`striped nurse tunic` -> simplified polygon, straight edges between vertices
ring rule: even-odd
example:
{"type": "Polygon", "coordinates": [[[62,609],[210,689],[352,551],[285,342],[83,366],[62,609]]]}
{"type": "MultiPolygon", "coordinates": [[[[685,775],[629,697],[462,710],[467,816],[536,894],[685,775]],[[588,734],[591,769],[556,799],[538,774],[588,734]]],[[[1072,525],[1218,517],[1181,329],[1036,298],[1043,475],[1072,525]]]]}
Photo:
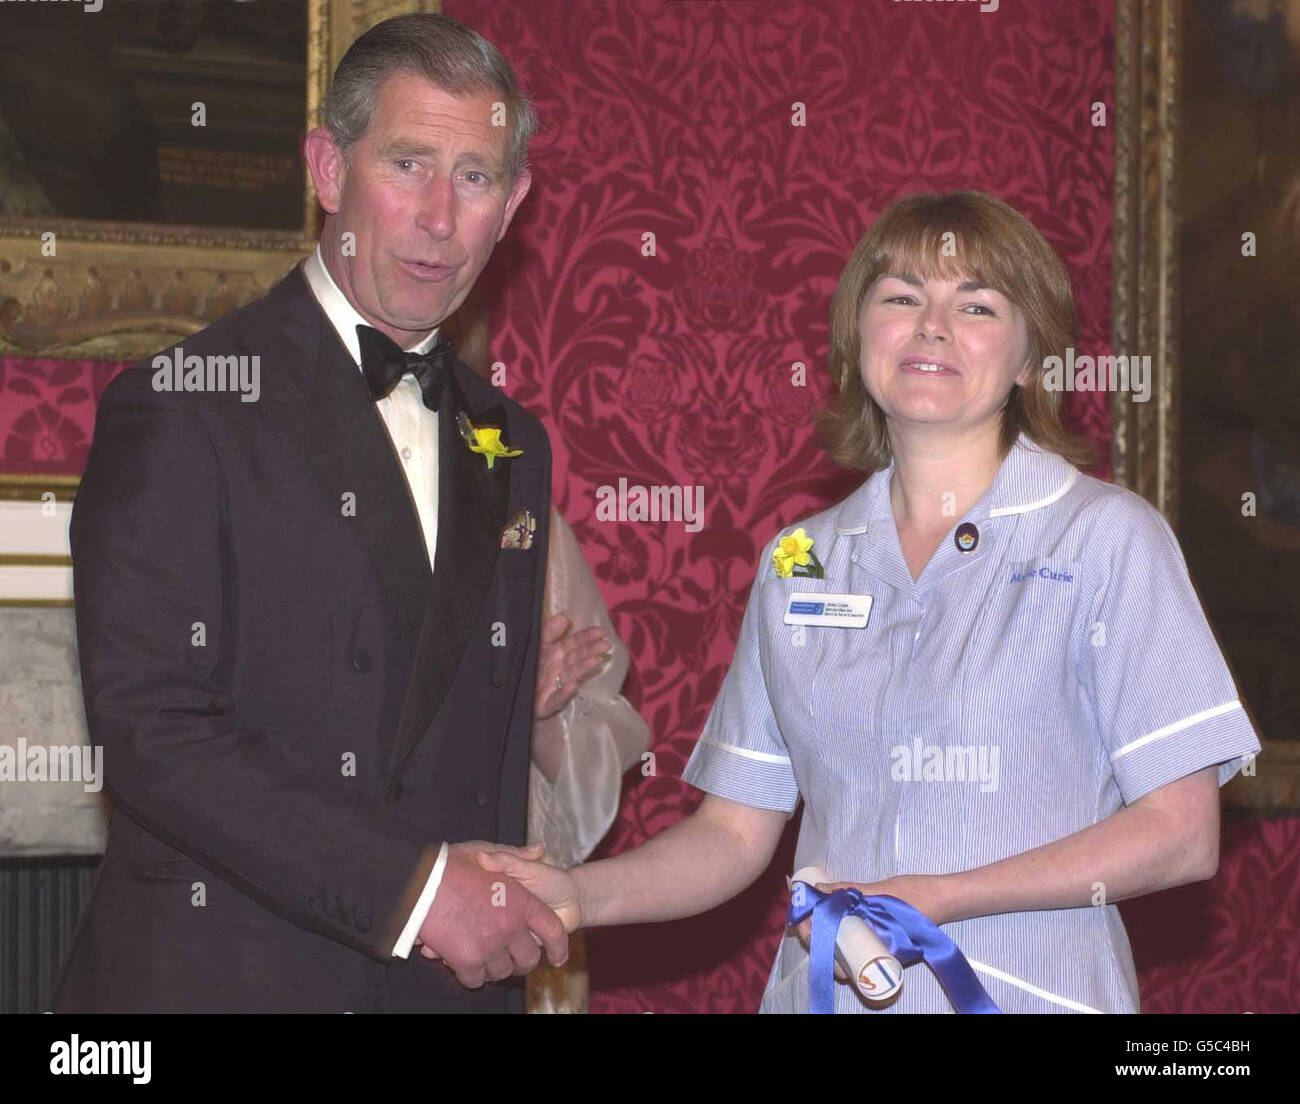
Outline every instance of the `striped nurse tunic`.
{"type": "MultiPolygon", "coordinates": [[[[803,523],[825,570],[825,579],[776,577],[769,544],[762,556],[730,670],[682,777],[700,789],[752,806],[793,813],[800,798],[805,806],[794,866],[819,865],[836,881],[871,883],[897,875],[949,873],[979,867],[1069,836],[1153,790],[1213,764],[1222,786],[1261,748],[1189,580],[1182,554],[1165,520],[1141,496],[1086,476],[1022,435],[1005,458],[991,487],[963,518],[979,533],[974,550],[962,552],[949,533],[915,582],[904,561],[890,504],[891,467],[875,474],[845,501],[803,523]],[[865,628],[790,626],[782,621],[792,593],[866,593],[874,599],[865,628]]],[[[1114,904],[994,915],[944,924],[997,1005],[1005,1012],[1137,1012],[1138,991],[1129,942],[1114,904]]],[[[807,1011],[809,957],[791,931],[783,938],[762,999],[763,1012],[807,1011]]],[[[951,1012],[948,1000],[925,964],[907,969],[903,994],[884,1013],[951,1012]]],[[[849,985],[836,984],[836,1012],[871,1012],[849,985]]]]}

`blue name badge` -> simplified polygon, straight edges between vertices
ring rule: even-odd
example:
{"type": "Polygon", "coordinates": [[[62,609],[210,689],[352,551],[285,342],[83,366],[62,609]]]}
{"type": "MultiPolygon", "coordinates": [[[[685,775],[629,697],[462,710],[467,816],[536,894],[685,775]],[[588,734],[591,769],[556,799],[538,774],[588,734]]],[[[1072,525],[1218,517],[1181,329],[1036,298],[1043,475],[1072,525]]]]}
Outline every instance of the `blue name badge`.
{"type": "Polygon", "coordinates": [[[866,627],[873,597],[867,595],[816,593],[795,593],[790,595],[783,621],[788,625],[830,626],[846,628],[861,628],[866,627]]]}

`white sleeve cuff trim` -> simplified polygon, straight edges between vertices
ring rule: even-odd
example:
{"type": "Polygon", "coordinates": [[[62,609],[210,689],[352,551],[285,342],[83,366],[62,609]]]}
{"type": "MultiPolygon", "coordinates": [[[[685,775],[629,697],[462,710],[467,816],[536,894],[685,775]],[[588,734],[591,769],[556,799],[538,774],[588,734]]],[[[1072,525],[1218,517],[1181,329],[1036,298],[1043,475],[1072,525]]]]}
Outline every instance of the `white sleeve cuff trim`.
{"type": "Polygon", "coordinates": [[[1207,709],[1132,741],[1118,749],[1111,757],[1112,763],[1131,752],[1153,742],[1193,726],[1201,722],[1242,708],[1240,700],[1236,699],[1229,702],[1207,709]]]}
{"type": "Polygon", "coordinates": [[[432,904],[444,872],[449,852],[449,844],[444,841],[428,879],[407,923],[392,952],[393,957],[408,958],[419,930],[432,904]]]}
{"type": "Polygon", "coordinates": [[[762,762],[787,764],[791,762],[790,757],[748,749],[701,737],[698,742],[733,752],[731,753],[762,762]]]}
{"type": "Polygon", "coordinates": [[[975,970],[988,975],[1032,994],[1042,999],[1081,1013],[1102,1014],[1100,1010],[1052,993],[1005,972],[968,958],[969,965],[975,970]]]}

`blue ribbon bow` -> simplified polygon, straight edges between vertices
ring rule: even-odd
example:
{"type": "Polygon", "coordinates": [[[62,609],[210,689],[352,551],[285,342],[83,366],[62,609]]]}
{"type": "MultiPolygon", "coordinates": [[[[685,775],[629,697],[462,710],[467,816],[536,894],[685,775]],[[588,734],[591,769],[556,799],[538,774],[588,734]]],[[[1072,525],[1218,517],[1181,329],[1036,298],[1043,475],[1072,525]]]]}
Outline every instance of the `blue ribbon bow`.
{"type": "Polygon", "coordinates": [[[1001,1012],[985,990],[960,950],[928,917],[901,899],[887,895],[864,895],[855,888],[842,888],[825,893],[808,884],[798,883],[806,892],[793,893],[787,923],[793,927],[812,913],[810,981],[810,1014],[828,1014],[834,1011],[834,952],[839,923],[848,915],[864,918],[903,967],[923,960],[935,976],[958,1013],[996,1014],[1001,1012]]]}

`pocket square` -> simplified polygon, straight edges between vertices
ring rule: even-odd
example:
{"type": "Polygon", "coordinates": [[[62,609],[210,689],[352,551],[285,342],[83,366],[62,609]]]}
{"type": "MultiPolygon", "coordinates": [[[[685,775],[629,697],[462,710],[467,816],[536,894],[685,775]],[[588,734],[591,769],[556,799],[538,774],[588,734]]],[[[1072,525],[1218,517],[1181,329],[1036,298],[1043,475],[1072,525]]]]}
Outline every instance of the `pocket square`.
{"type": "Polygon", "coordinates": [[[536,519],[530,510],[523,509],[503,528],[501,540],[501,549],[526,550],[532,547],[537,523],[536,519]]]}

